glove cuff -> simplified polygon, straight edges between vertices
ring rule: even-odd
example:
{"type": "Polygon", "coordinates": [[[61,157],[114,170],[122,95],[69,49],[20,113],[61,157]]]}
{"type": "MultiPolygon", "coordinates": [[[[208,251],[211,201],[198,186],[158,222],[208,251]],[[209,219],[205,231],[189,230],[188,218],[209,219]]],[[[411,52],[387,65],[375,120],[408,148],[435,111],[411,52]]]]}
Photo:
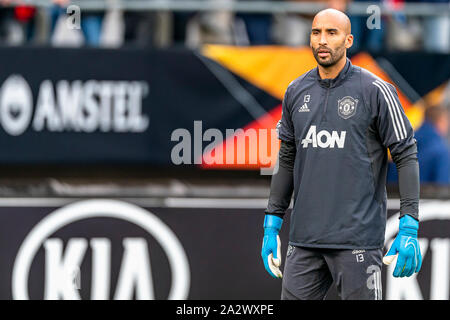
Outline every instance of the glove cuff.
{"type": "Polygon", "coordinates": [[[279,217],[274,215],[267,214],[265,215],[264,224],[264,228],[267,232],[269,228],[270,229],[274,229],[278,234],[278,232],[281,228],[283,220],[283,219],[279,217]]]}
{"type": "Polygon", "coordinates": [[[419,221],[408,215],[405,215],[400,218],[399,227],[399,233],[411,236],[415,236],[417,237],[419,225],[419,221]]]}

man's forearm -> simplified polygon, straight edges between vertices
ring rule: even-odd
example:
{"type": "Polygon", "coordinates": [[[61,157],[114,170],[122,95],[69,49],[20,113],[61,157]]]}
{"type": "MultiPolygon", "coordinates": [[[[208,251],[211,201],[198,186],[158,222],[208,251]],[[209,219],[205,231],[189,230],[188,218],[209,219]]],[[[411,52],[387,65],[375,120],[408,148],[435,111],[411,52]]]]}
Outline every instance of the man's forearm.
{"type": "Polygon", "coordinates": [[[270,214],[278,216],[282,218],[289,206],[294,188],[293,177],[293,170],[295,159],[296,148],[294,143],[292,143],[281,141],[281,144],[279,154],[279,165],[278,172],[272,176],[268,205],[265,211],[266,214],[270,214]]]}
{"type": "Polygon", "coordinates": [[[404,157],[394,159],[397,168],[399,180],[400,206],[400,217],[406,214],[410,215],[419,221],[418,210],[420,191],[419,166],[417,156],[417,149],[416,144],[407,150],[404,157]]]}

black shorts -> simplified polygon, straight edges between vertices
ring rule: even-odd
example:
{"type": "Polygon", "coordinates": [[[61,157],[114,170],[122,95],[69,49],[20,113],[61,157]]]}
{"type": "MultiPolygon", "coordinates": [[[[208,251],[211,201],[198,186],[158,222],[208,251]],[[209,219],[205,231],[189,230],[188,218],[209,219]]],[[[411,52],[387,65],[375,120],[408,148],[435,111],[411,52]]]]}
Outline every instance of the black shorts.
{"type": "Polygon", "coordinates": [[[282,283],[282,290],[281,299],[286,300],[320,300],[325,298],[328,291],[334,281],[340,298],[344,300],[382,300],[381,276],[382,256],[382,249],[360,250],[334,249],[325,249],[298,247],[289,245],[286,257],[282,283]]]}

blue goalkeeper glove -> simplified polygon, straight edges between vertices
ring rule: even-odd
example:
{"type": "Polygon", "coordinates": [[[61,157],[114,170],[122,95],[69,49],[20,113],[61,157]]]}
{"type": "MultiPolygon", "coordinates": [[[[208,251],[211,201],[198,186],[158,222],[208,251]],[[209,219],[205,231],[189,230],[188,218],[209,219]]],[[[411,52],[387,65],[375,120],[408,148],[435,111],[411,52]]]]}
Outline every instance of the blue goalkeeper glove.
{"type": "Polygon", "coordinates": [[[400,220],[399,225],[399,232],[391,247],[383,259],[383,263],[387,265],[392,263],[396,255],[398,255],[397,262],[393,274],[394,277],[409,277],[415,272],[419,272],[422,264],[422,258],[419,243],[417,238],[419,223],[416,219],[408,215],[404,215],[400,220]]]}
{"type": "Polygon", "coordinates": [[[283,219],[277,216],[273,215],[265,215],[264,224],[264,235],[261,254],[264,264],[266,270],[272,277],[277,278],[282,278],[282,274],[279,268],[281,264],[281,242],[278,234],[280,230],[282,225],[283,219]]]}

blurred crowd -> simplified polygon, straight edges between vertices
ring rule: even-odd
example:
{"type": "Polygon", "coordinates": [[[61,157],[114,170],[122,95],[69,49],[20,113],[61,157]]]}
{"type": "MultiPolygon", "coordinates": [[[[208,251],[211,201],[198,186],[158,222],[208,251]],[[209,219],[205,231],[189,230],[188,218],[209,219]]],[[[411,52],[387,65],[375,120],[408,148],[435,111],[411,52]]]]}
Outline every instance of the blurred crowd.
{"type": "MultiPolygon", "coordinates": [[[[46,8],[38,8],[22,5],[15,0],[0,0],[0,44],[9,46],[33,44],[72,47],[111,47],[132,46],[160,48],[179,45],[195,48],[207,43],[237,45],[277,45],[300,46],[309,44],[309,35],[313,15],[288,13],[261,14],[239,13],[228,11],[211,12],[129,11],[118,10],[116,6],[118,0],[107,0],[107,10],[81,12],[79,20],[69,0],[53,0],[53,5],[46,8]]],[[[355,40],[351,51],[369,50],[373,52],[385,50],[392,51],[422,51],[444,53],[450,53],[450,15],[448,10],[441,16],[405,16],[400,9],[405,2],[445,3],[449,5],[449,0],[385,0],[383,4],[399,9],[395,14],[381,17],[378,28],[367,28],[367,16],[350,15],[352,30],[355,40]]],[[[450,185],[450,83],[449,81],[446,97],[441,105],[426,108],[424,122],[416,132],[419,152],[420,175],[422,183],[429,183],[450,185]]],[[[346,11],[351,0],[319,0],[324,6],[346,11]]],[[[391,163],[388,174],[388,182],[395,182],[397,178],[395,166],[391,163]]],[[[304,1],[302,0],[276,0],[280,1],[304,1]]]]}
{"type": "MultiPolygon", "coordinates": [[[[446,186],[450,185],[450,99],[444,99],[439,105],[429,106],[425,109],[424,117],[424,121],[414,134],[417,142],[418,154],[418,159],[420,170],[420,178],[421,184],[432,184],[436,186],[446,186]]],[[[397,170],[394,163],[390,161],[388,170],[387,179],[387,183],[396,183],[398,180],[397,170]]]]}
{"type": "Polygon", "coordinates": [[[443,105],[439,105],[431,108],[427,108],[425,112],[425,120],[419,129],[415,133],[419,152],[418,157],[420,165],[420,175],[422,183],[431,183],[447,185],[450,184],[450,157],[448,141],[447,139],[449,132],[449,110],[443,105]]]}
{"type": "MultiPolygon", "coordinates": [[[[191,47],[197,47],[205,43],[240,45],[263,45],[270,44],[295,46],[308,45],[311,22],[313,15],[289,13],[259,14],[224,11],[213,12],[125,11],[117,10],[115,6],[117,0],[106,0],[107,8],[103,11],[82,11],[79,28],[68,28],[66,20],[68,16],[67,9],[70,5],[70,0],[52,0],[54,4],[51,8],[37,8],[20,4],[20,0],[0,0],[0,41],[1,45],[48,44],[56,46],[93,46],[116,47],[126,45],[161,47],[180,45],[191,47]],[[19,3],[14,6],[4,6],[12,3],[19,3]]],[[[405,16],[401,10],[402,5],[409,2],[446,3],[450,5],[448,0],[384,0],[382,4],[398,9],[395,14],[381,16],[379,27],[372,29],[367,28],[367,16],[350,15],[355,42],[351,50],[355,52],[362,50],[378,51],[383,50],[408,51],[423,50],[431,52],[450,52],[450,18],[448,10],[440,16],[405,16]]],[[[362,0],[324,0],[319,2],[325,6],[347,11],[348,5],[351,1],[357,2],[362,0]]],[[[305,0],[274,0],[300,2],[305,0]]],[[[372,1],[372,3],[381,5],[381,1],[372,1]]]]}

